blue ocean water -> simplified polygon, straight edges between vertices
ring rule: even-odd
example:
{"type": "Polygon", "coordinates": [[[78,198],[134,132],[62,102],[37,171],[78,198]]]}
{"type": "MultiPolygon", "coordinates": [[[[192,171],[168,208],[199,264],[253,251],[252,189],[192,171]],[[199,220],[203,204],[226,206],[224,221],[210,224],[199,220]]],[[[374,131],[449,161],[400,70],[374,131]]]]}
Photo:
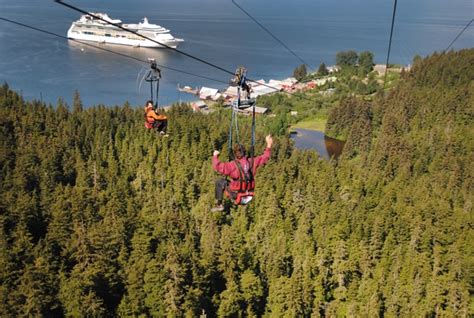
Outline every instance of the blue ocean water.
{"type": "MultiPolygon", "coordinates": [[[[85,106],[97,104],[115,105],[128,101],[133,105],[142,105],[149,96],[149,87],[141,80],[146,64],[0,21],[0,81],[5,81],[29,99],[35,98],[55,103],[59,96],[70,102],[75,89],[79,90],[85,106]]],[[[185,39],[179,49],[232,71],[239,65],[247,66],[251,79],[287,78],[301,62],[288,52],[233,5],[230,0],[119,0],[109,1],[87,0],[69,2],[88,11],[105,12],[112,17],[128,23],[136,23],[144,17],[171,30],[173,35],[185,39]]],[[[386,58],[393,2],[377,0],[356,1],[304,0],[289,1],[277,0],[241,0],[237,2],[254,16],[308,63],[316,69],[322,61],[328,65],[334,64],[336,53],[343,50],[372,51],[377,62],[384,63],[386,58]]],[[[408,1],[399,0],[390,62],[408,65],[416,54],[424,56],[436,51],[443,51],[472,18],[474,11],[474,2],[470,0],[426,0],[408,1]]],[[[0,0],[0,16],[64,35],[72,22],[78,19],[80,14],[57,4],[51,0],[0,0]]],[[[228,82],[230,75],[168,50],[137,48],[105,45],[106,48],[143,59],[154,58],[162,65],[228,82]]],[[[180,100],[190,100],[192,96],[177,92],[176,85],[205,86],[224,88],[224,84],[164,69],[160,89],[160,104],[165,105],[180,100]]],[[[473,47],[474,41],[473,24],[454,44],[453,49],[473,47]]]]}

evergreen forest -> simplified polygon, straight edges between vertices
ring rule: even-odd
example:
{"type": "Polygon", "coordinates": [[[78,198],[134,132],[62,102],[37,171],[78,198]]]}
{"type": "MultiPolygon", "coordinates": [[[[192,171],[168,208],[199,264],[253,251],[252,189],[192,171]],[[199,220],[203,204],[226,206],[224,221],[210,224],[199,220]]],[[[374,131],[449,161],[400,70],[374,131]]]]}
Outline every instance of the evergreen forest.
{"type": "MultiPolygon", "coordinates": [[[[163,138],[144,128],[142,107],[100,105],[84,109],[78,94],[70,108],[62,99],[55,106],[24,99],[5,84],[0,89],[0,317],[92,317],[468,317],[474,315],[473,180],[474,164],[474,48],[437,54],[417,60],[410,71],[403,72],[397,86],[376,92],[370,100],[349,93],[328,110],[327,133],[347,140],[342,156],[337,160],[323,160],[313,151],[295,150],[278,117],[258,117],[256,153],[263,152],[265,135],[273,132],[275,141],[270,162],[258,172],[256,197],[249,206],[231,207],[225,212],[212,212],[215,174],[210,166],[213,149],[222,150],[221,159],[227,159],[229,111],[222,109],[207,115],[193,112],[186,104],[176,104],[168,113],[171,137],[163,138]]],[[[244,118],[242,140],[250,141],[250,122],[244,118]]]]}

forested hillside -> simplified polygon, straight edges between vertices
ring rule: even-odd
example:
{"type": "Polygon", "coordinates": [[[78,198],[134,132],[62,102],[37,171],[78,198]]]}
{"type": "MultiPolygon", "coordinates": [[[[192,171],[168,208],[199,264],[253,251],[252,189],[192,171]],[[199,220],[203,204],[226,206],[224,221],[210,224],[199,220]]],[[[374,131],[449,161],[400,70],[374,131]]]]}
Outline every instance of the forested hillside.
{"type": "MultiPolygon", "coordinates": [[[[78,97],[70,111],[61,100],[55,107],[34,101],[28,103],[5,85],[0,89],[0,221],[0,317],[33,316],[105,317],[126,316],[176,316],[361,317],[430,316],[466,317],[474,313],[472,301],[474,275],[472,194],[473,190],[474,49],[434,55],[416,63],[397,87],[368,101],[353,97],[341,101],[330,113],[327,131],[348,140],[340,161],[323,161],[313,152],[295,150],[284,135],[276,140],[270,163],[259,171],[255,201],[248,207],[232,208],[229,213],[212,213],[214,175],[209,161],[214,148],[223,150],[225,159],[229,114],[224,110],[208,115],[195,114],[180,104],[169,113],[171,137],[162,138],[144,128],[142,109],[99,106],[83,110],[78,97]]],[[[263,134],[279,129],[277,122],[261,117],[258,128],[258,151],[264,150],[263,134]]]]}

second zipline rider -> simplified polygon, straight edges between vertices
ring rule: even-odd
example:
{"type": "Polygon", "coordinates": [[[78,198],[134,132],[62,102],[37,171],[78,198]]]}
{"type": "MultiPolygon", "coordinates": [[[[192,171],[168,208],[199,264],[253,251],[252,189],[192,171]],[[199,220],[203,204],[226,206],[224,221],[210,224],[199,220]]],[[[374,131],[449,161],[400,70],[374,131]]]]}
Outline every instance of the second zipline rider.
{"type": "Polygon", "coordinates": [[[155,129],[158,133],[159,131],[160,135],[167,136],[167,121],[168,119],[166,115],[157,113],[154,109],[153,106],[153,102],[154,101],[151,100],[147,101],[144,109],[145,111],[145,127],[149,129],[155,129]]]}

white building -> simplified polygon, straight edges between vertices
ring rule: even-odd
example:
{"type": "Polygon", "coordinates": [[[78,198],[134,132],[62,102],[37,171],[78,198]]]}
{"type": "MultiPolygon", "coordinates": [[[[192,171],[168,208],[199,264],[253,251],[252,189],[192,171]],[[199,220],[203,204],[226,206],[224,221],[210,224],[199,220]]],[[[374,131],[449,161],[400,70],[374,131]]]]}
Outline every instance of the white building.
{"type": "Polygon", "coordinates": [[[341,69],[338,66],[334,65],[335,66],[330,66],[326,67],[329,73],[335,73],[339,71],[341,69]]]}
{"type": "MultiPolygon", "coordinates": [[[[263,107],[255,106],[255,113],[259,115],[261,115],[267,113],[268,109],[268,108],[263,107]]],[[[253,113],[253,108],[251,107],[244,109],[237,110],[241,113],[249,115],[253,113]]]]}
{"type": "Polygon", "coordinates": [[[202,99],[208,99],[217,100],[216,95],[218,95],[218,93],[220,98],[220,94],[217,89],[210,88],[206,87],[202,87],[199,92],[199,98],[202,99]]]}
{"type": "Polygon", "coordinates": [[[224,93],[226,95],[232,97],[236,97],[237,95],[238,87],[236,86],[229,86],[224,93]]]}
{"type": "Polygon", "coordinates": [[[386,72],[386,65],[384,64],[376,64],[374,67],[374,71],[375,71],[380,75],[384,75],[386,72]]]}
{"type": "Polygon", "coordinates": [[[192,106],[193,111],[197,112],[208,108],[207,104],[203,101],[202,100],[198,100],[191,103],[191,108],[192,106]]]}
{"type": "Polygon", "coordinates": [[[265,95],[277,92],[280,90],[272,87],[262,85],[260,85],[258,86],[252,87],[251,98],[255,98],[259,96],[265,95]]]}
{"type": "Polygon", "coordinates": [[[249,82],[246,83],[251,87],[258,86],[262,84],[265,84],[265,80],[264,79],[260,79],[260,80],[249,82]]]}
{"type": "Polygon", "coordinates": [[[313,81],[316,85],[321,86],[327,83],[328,82],[334,82],[338,79],[334,76],[330,77],[322,78],[321,79],[317,79],[313,81]]]}

